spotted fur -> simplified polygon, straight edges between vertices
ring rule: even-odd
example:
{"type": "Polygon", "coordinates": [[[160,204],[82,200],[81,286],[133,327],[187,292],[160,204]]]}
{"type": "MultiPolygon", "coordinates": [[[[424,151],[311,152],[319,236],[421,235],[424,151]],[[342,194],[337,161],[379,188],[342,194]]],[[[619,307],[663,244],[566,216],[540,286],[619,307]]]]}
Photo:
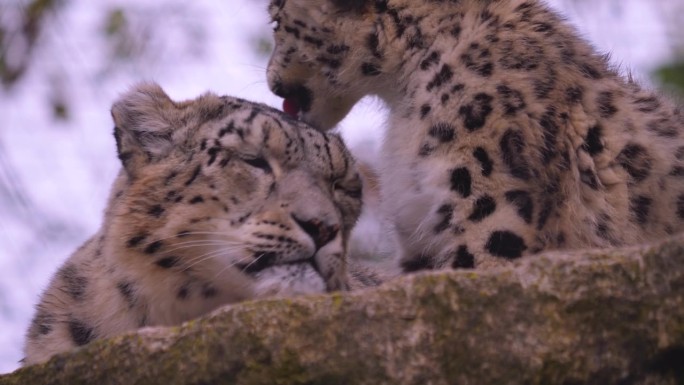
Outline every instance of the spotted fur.
{"type": "MultiPolygon", "coordinates": [[[[25,364],[40,363],[56,353],[145,326],[174,325],[206,313],[224,304],[255,298],[347,289],[346,244],[361,207],[361,183],[353,161],[339,136],[323,134],[268,107],[234,98],[206,94],[193,101],[174,102],[155,84],[142,84],[123,96],[112,108],[118,152],[123,168],[115,182],[101,230],[69,258],[53,278],[40,301],[26,338],[25,364]]],[[[354,276],[367,281],[374,277],[354,272],[354,276]]]]}
{"type": "Polygon", "coordinates": [[[389,127],[384,142],[380,175],[384,212],[390,217],[401,243],[400,262],[405,271],[445,268],[468,268],[498,265],[544,250],[617,246],[644,242],[681,231],[684,223],[684,119],[679,108],[667,99],[636,84],[613,69],[562,17],[537,0],[356,0],[271,0],[269,10],[275,25],[275,47],[268,69],[268,81],[273,92],[299,106],[299,117],[325,132],[339,122],[359,99],[367,95],[379,96],[389,107],[389,127]],[[306,39],[315,36],[320,45],[306,39]]]}

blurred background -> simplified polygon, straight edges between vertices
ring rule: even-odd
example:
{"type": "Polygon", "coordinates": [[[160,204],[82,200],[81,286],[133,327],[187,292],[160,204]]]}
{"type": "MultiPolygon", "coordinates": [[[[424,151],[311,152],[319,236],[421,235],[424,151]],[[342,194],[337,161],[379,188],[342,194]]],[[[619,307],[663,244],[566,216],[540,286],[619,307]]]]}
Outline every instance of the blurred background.
{"type": "MultiPolygon", "coordinates": [[[[118,170],[109,109],[113,99],[137,80],[155,80],[175,99],[193,98],[207,90],[260,101],[278,107],[281,102],[267,90],[264,72],[272,44],[265,0],[184,1],[168,0],[0,0],[0,374],[18,367],[24,335],[40,292],[45,288],[51,275],[71,252],[97,230],[111,182],[118,170]]],[[[642,83],[684,95],[684,35],[680,32],[684,16],[684,0],[553,0],[548,3],[565,14],[596,47],[612,54],[613,63],[634,74],[642,83]]],[[[371,99],[363,101],[341,125],[339,130],[359,156],[372,162],[382,132],[383,112],[380,103],[371,99]]]]}

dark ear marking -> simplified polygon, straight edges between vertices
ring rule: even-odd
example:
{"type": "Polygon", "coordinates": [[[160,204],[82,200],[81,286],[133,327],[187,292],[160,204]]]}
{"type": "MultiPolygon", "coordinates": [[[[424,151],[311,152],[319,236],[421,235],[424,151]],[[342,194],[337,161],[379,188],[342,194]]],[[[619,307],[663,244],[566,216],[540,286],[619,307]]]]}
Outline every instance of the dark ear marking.
{"type": "Polygon", "coordinates": [[[338,8],[341,12],[351,12],[362,13],[370,2],[367,0],[330,0],[334,6],[338,8]]]}

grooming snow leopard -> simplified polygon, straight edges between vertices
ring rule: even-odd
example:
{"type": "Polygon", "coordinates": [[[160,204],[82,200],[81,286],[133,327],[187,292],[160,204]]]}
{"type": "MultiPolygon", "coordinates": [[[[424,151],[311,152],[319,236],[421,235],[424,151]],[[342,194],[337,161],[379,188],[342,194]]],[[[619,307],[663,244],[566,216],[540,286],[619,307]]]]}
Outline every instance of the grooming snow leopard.
{"type": "Polygon", "coordinates": [[[545,250],[619,246],[649,241],[681,231],[684,220],[684,118],[674,103],[620,75],[561,17],[539,0],[271,0],[269,10],[275,26],[275,47],[267,72],[271,91],[285,99],[284,110],[324,131],[336,125],[364,95],[378,95],[390,109],[380,168],[383,212],[389,217],[401,243],[400,265],[407,272],[427,269],[489,267],[545,250]]]}

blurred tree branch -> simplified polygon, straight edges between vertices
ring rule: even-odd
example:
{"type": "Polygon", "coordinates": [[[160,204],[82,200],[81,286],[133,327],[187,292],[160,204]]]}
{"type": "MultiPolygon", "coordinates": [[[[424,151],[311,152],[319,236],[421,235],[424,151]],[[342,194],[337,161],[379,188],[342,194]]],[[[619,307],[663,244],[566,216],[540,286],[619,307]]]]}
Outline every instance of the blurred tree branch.
{"type": "Polygon", "coordinates": [[[665,66],[657,70],[655,74],[664,87],[673,90],[681,95],[684,95],[684,58],[680,58],[679,61],[665,66]]]}
{"type": "Polygon", "coordinates": [[[64,0],[33,0],[25,5],[16,4],[12,7],[7,5],[0,7],[0,80],[5,88],[9,88],[17,82],[27,70],[31,63],[31,56],[45,21],[52,12],[64,4],[64,0]]]}
{"type": "Polygon", "coordinates": [[[666,1],[662,9],[666,28],[674,56],[673,61],[657,70],[655,75],[664,86],[673,90],[684,97],[684,37],[681,32],[682,21],[684,21],[684,2],[675,0],[666,1]]]}

